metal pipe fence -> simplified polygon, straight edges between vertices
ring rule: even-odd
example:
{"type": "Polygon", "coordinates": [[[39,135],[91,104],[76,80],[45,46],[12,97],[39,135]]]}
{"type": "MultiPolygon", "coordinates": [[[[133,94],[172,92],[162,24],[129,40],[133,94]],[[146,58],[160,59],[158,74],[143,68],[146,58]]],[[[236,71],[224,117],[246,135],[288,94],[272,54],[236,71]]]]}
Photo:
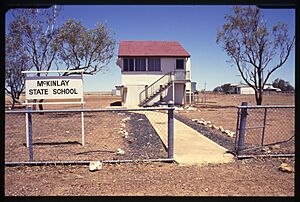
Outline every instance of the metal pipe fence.
{"type": "Polygon", "coordinates": [[[101,161],[114,162],[166,160],[166,161],[173,160],[173,150],[174,123],[173,112],[174,108],[170,107],[164,108],[112,109],[87,109],[65,110],[41,110],[5,111],[5,164],[9,165],[27,163],[45,163],[74,162],[101,161]],[[84,129],[81,123],[82,117],[81,117],[82,112],[84,115],[84,129]]]}
{"type": "Polygon", "coordinates": [[[197,97],[198,99],[198,94],[196,94],[193,92],[186,92],[186,98],[185,96],[186,102],[186,104],[190,104],[189,105],[194,104],[199,101],[198,100],[197,97]]]}
{"type": "Polygon", "coordinates": [[[244,106],[239,106],[237,113],[237,126],[235,144],[235,151],[238,156],[253,155],[270,155],[275,156],[295,154],[295,106],[247,106],[247,103],[243,103],[244,106]]]}

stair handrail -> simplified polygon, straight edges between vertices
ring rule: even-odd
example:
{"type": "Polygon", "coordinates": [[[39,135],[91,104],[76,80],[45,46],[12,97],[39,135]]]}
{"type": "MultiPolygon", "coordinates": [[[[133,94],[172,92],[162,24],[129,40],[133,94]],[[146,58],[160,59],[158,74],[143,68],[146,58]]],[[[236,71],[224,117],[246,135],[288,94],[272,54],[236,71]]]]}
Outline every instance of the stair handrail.
{"type": "MultiPolygon", "coordinates": [[[[149,86],[148,86],[142,91],[141,92],[139,95],[140,100],[140,104],[145,100],[147,99],[145,95],[145,97],[142,101],[142,94],[146,94],[146,90],[148,92],[148,89],[152,89],[155,84],[156,84],[167,76],[169,76],[168,82],[166,83],[168,83],[173,80],[172,77],[172,75],[175,75],[175,71],[171,71],[167,73],[158,79],[149,86]]],[[[148,97],[152,96],[154,91],[153,89],[151,93],[150,91],[150,94],[148,94],[148,97]]]]}

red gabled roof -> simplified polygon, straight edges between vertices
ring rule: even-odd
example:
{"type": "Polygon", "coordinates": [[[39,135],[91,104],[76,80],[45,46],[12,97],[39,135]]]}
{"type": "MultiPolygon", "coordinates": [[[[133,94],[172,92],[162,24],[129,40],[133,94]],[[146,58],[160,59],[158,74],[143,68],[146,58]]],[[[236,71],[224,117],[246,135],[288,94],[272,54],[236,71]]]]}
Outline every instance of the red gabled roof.
{"type": "Polygon", "coordinates": [[[158,56],[177,57],[190,57],[189,53],[177,42],[175,41],[120,41],[119,48],[118,56],[120,57],[133,56],[158,56]]]}

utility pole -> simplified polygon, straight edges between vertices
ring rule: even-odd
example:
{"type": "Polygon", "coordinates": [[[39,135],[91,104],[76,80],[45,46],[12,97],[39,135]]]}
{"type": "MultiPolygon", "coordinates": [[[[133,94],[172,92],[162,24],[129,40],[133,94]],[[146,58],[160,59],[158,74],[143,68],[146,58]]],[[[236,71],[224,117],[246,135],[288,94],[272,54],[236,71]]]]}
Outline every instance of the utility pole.
{"type": "Polygon", "coordinates": [[[206,106],[206,81],[204,84],[204,96],[205,108],[206,106]]]}
{"type": "Polygon", "coordinates": [[[206,81],[204,84],[203,96],[202,99],[202,103],[204,103],[206,107],[206,93],[205,94],[206,88],[206,81]]]}

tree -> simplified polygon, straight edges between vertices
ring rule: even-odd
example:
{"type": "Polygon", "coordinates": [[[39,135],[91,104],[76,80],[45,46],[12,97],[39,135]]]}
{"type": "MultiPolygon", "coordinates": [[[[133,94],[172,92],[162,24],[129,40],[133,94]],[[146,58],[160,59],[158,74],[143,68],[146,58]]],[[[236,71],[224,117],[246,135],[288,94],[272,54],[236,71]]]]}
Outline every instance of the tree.
{"type": "Polygon", "coordinates": [[[288,34],[288,26],[284,23],[279,23],[273,26],[271,34],[267,28],[267,24],[263,17],[259,8],[255,7],[239,7],[237,6],[233,8],[233,15],[225,15],[226,22],[217,34],[217,44],[221,44],[223,49],[231,59],[230,62],[236,66],[246,84],[253,88],[255,92],[256,104],[261,106],[263,98],[263,89],[271,74],[283,65],[287,61],[293,46],[296,37],[291,38],[288,34]],[[278,60],[275,65],[272,65],[275,58],[278,60]]]}
{"type": "MultiPolygon", "coordinates": [[[[81,23],[71,19],[67,21],[59,28],[56,24],[56,19],[61,8],[54,6],[49,9],[14,9],[13,14],[14,19],[9,25],[9,30],[7,37],[14,38],[14,35],[18,34],[18,38],[15,38],[17,44],[23,44],[23,49],[15,49],[28,58],[30,63],[30,68],[38,71],[54,69],[53,68],[56,64],[56,69],[79,70],[84,70],[84,74],[95,74],[100,71],[104,71],[111,58],[113,57],[113,52],[115,44],[115,41],[108,30],[107,26],[104,24],[98,23],[95,29],[86,29],[81,23]]],[[[38,108],[43,109],[42,104],[40,104],[38,108]]],[[[70,75],[67,71],[64,75],[70,75]]],[[[42,103],[43,99],[38,102],[42,103]]],[[[40,76],[39,72],[36,76],[40,76]]]]}
{"type": "MultiPolygon", "coordinates": [[[[57,49],[55,48],[55,44],[58,32],[58,29],[55,27],[58,8],[54,6],[49,9],[14,9],[12,13],[14,19],[9,25],[9,30],[8,37],[13,37],[17,32],[19,37],[15,39],[16,43],[23,44],[23,54],[30,58],[31,63],[31,67],[37,71],[46,70],[50,70],[57,53],[57,49]]],[[[41,103],[38,108],[43,109],[41,103]]],[[[40,76],[40,73],[37,73],[37,76],[40,76]]],[[[44,102],[41,99],[40,102],[44,102]]],[[[35,110],[35,105],[33,107],[35,110]]],[[[33,101],[36,102],[36,100],[33,101]]]]}
{"type": "MultiPolygon", "coordinates": [[[[95,74],[100,71],[104,71],[106,66],[110,61],[113,56],[113,53],[115,45],[115,41],[112,37],[106,25],[99,22],[94,29],[88,29],[83,26],[80,22],[70,19],[64,23],[60,29],[56,44],[58,49],[59,57],[59,63],[64,64],[67,70],[84,70],[83,74],[95,74]]],[[[77,74],[75,73],[65,72],[64,75],[77,74]]]]}
{"type": "Polygon", "coordinates": [[[222,91],[225,92],[229,92],[231,89],[231,85],[229,84],[223,84],[222,86],[221,84],[222,91]]]}
{"type": "Polygon", "coordinates": [[[215,88],[214,88],[213,92],[221,92],[230,93],[232,90],[231,84],[229,83],[225,84],[224,84],[220,86],[218,86],[215,88]]]}
{"type": "Polygon", "coordinates": [[[277,88],[281,89],[282,92],[287,92],[294,91],[294,88],[289,82],[282,79],[276,78],[278,79],[276,79],[272,82],[272,86],[277,88]]]}
{"type": "Polygon", "coordinates": [[[24,90],[25,86],[25,76],[22,72],[30,69],[30,58],[25,54],[24,53],[24,47],[22,43],[16,43],[17,41],[20,42],[19,40],[15,40],[19,37],[17,32],[12,36],[6,36],[5,41],[5,56],[6,54],[5,61],[5,91],[9,94],[12,99],[12,108],[14,108],[16,103],[20,103],[19,100],[21,94],[24,90]]]}
{"type": "MultiPolygon", "coordinates": [[[[12,22],[9,24],[10,30],[9,34],[15,33],[19,33],[20,37],[19,38],[24,44],[24,49],[27,55],[29,55],[31,59],[33,67],[36,71],[46,70],[50,70],[52,64],[54,60],[57,53],[57,50],[54,45],[56,41],[55,40],[57,36],[58,32],[58,28],[55,27],[57,14],[57,7],[51,7],[51,9],[15,9],[12,14],[14,18],[12,22]]],[[[41,76],[38,72],[36,76],[41,76]]]]}
{"type": "Polygon", "coordinates": [[[223,89],[219,86],[218,86],[214,88],[213,91],[214,92],[223,92],[223,89]]]}

